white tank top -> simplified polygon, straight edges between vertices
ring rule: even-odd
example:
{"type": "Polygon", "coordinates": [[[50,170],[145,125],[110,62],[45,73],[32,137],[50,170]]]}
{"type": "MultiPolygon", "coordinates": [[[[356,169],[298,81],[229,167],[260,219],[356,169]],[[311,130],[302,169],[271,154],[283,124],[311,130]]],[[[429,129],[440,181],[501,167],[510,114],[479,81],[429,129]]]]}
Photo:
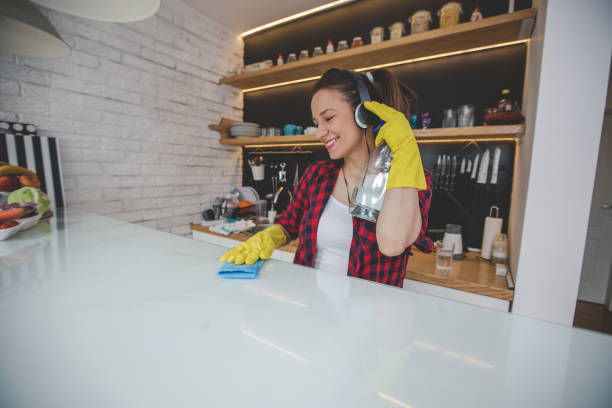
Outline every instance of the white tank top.
{"type": "Polygon", "coordinates": [[[314,267],[322,270],[346,275],[348,271],[349,252],[353,234],[353,226],[352,217],[349,212],[349,207],[340,202],[331,195],[322,213],[318,225],[315,260],[314,267]]]}

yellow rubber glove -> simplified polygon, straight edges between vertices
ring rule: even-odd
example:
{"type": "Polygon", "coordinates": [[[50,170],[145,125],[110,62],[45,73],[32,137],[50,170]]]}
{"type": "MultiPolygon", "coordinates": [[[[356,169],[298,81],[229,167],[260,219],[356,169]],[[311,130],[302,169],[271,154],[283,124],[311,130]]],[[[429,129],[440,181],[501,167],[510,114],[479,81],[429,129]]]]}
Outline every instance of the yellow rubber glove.
{"type": "Polygon", "coordinates": [[[220,259],[222,261],[228,261],[237,264],[241,264],[245,263],[250,265],[255,263],[259,259],[269,259],[274,249],[284,244],[287,239],[285,234],[280,226],[275,225],[259,232],[235,248],[225,253],[220,259]]]}
{"type": "Polygon", "coordinates": [[[405,187],[415,188],[419,190],[426,190],[427,188],[425,177],[418,147],[413,133],[409,123],[404,114],[390,107],[375,101],[369,101],[364,103],[364,107],[376,115],[385,122],[378,132],[375,143],[378,147],[383,141],[387,143],[391,150],[393,155],[386,186],[387,190],[392,188],[405,187]]]}

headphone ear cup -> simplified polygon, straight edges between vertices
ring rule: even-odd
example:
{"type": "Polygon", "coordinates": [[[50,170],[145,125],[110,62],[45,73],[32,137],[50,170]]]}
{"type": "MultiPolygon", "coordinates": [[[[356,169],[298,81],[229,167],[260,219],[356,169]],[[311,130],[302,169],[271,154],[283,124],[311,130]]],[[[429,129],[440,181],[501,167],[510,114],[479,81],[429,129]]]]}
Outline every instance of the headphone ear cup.
{"type": "Polygon", "coordinates": [[[365,108],[364,103],[365,102],[361,102],[355,110],[355,121],[358,127],[363,129],[367,129],[368,127],[377,125],[382,121],[379,117],[365,108]]]}
{"type": "Polygon", "coordinates": [[[354,112],[355,120],[357,126],[363,129],[367,129],[368,125],[367,120],[367,118],[364,111],[368,111],[367,110],[364,106],[363,102],[361,102],[357,107],[354,112]]]}

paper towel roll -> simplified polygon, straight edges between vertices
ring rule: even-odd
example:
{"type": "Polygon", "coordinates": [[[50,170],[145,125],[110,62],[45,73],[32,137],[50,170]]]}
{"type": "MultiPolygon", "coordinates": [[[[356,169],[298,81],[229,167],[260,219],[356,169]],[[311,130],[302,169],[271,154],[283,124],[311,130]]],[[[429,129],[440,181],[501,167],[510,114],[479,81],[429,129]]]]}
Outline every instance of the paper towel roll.
{"type": "Polygon", "coordinates": [[[503,218],[499,217],[486,216],[485,220],[482,245],[481,246],[481,257],[485,259],[490,260],[492,243],[497,234],[501,233],[503,221],[503,218]]]}

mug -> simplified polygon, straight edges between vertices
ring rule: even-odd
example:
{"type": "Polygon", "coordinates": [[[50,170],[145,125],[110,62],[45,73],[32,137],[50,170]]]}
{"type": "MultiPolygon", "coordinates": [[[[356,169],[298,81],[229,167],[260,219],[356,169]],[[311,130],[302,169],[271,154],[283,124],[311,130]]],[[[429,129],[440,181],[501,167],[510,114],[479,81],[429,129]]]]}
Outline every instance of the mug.
{"type": "Polygon", "coordinates": [[[283,131],[284,135],[294,135],[296,130],[296,126],[292,124],[288,124],[283,127],[283,131]]]}
{"type": "Polygon", "coordinates": [[[303,130],[304,130],[303,126],[299,125],[297,125],[296,124],[294,133],[295,135],[299,135],[303,134],[303,130]]]}

